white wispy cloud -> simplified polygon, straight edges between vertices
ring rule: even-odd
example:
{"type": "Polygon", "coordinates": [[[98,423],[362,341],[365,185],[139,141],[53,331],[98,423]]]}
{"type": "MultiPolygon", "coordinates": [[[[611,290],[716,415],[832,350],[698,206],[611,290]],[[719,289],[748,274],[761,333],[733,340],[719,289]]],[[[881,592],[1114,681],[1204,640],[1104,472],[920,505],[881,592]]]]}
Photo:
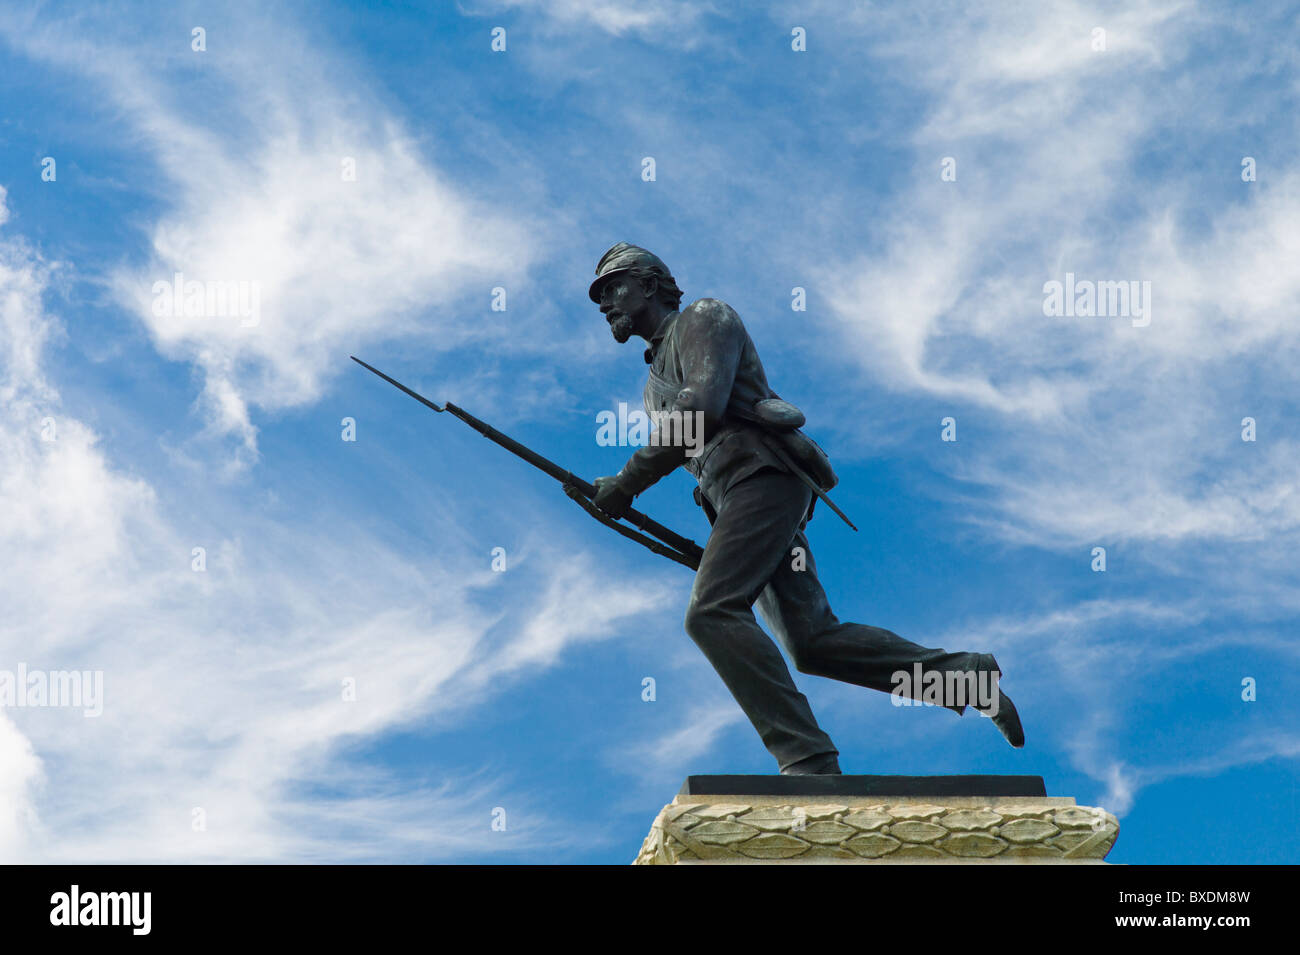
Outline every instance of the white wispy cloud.
{"type": "Polygon", "coordinates": [[[684,42],[690,38],[684,34],[714,5],[693,0],[635,0],[631,3],[620,0],[471,0],[462,4],[462,9],[473,15],[526,13],[535,15],[539,22],[553,21],[557,27],[564,29],[594,29],[616,37],[631,33],[654,36],[669,32],[684,42]]]}
{"type": "Polygon", "coordinates": [[[1276,759],[1300,759],[1300,738],[1292,733],[1271,733],[1260,738],[1234,741],[1211,754],[1188,760],[1133,767],[1114,760],[1091,767],[1094,774],[1106,784],[1104,804],[1118,814],[1128,812],[1141,789],[1174,779],[1196,777],[1212,777],[1231,769],[1255,765],[1276,759]]]}
{"type": "Polygon", "coordinates": [[[111,17],[106,9],[91,18],[22,17],[12,12],[0,29],[12,44],[38,62],[83,77],[98,109],[114,111],[124,134],[143,152],[160,211],[147,228],[148,254],[132,257],[105,278],[118,298],[143,325],[162,356],[191,362],[201,373],[200,405],[211,434],[234,438],[231,462],[238,469],[255,460],[257,427],[250,407],[271,411],[315,402],[350,353],[376,341],[414,339],[435,350],[463,342],[476,332],[447,318],[445,306],[472,292],[484,300],[492,287],[519,278],[537,258],[548,227],[458,190],[423,154],[423,144],[365,83],[365,78],[310,44],[282,42],[296,28],[248,5],[208,18],[208,51],[196,53],[178,39],[174,48],[150,46],[146,58],[131,28],[140,14],[111,17]],[[177,272],[189,283],[247,283],[238,315],[176,314],[163,307],[177,272]]]}
{"type": "Polygon", "coordinates": [[[927,97],[929,107],[909,136],[932,172],[891,199],[892,212],[874,226],[883,248],[819,269],[836,317],[833,328],[874,381],[896,391],[946,400],[956,412],[999,414],[1000,440],[965,451],[954,473],[992,492],[981,511],[1023,542],[1080,543],[1101,537],[1165,541],[1199,538],[1250,540],[1297,529],[1297,500],[1288,490],[1300,447],[1275,429],[1259,448],[1238,440],[1242,417],[1263,413],[1265,395],[1290,374],[1272,355],[1296,351],[1300,337],[1290,317],[1300,302],[1300,277],[1290,266],[1300,245],[1300,170],[1275,165],[1260,183],[1240,183],[1236,165],[1224,165],[1220,178],[1240,189],[1240,199],[1211,205],[1209,227],[1193,232],[1173,224],[1205,200],[1170,183],[1151,188],[1144,181],[1145,148],[1175,119],[1162,109],[1162,77],[1174,63],[1186,88],[1210,90],[1222,79],[1217,64],[1193,51],[1197,32],[1212,29],[1185,4],[1150,3],[1116,8],[1064,3],[1005,7],[988,16],[961,12],[935,19],[932,31],[904,30],[908,16],[867,21],[873,50],[927,97]],[[1052,318],[1042,315],[1043,285],[1072,271],[1081,279],[1151,281],[1154,317],[1147,328],[1121,318],[1052,318]],[[940,181],[941,157],[956,158],[957,182],[940,181]],[[1093,27],[1106,28],[1106,51],[1090,47],[1093,27]]]}
{"type": "MultiPolygon", "coordinates": [[[[616,754],[611,755],[611,761],[623,770],[657,782],[677,778],[698,770],[700,759],[716,748],[722,735],[734,726],[745,722],[744,714],[732,699],[723,694],[705,690],[704,695],[712,695],[715,699],[703,701],[688,708],[677,725],[658,735],[638,741],[634,740],[621,745],[616,754]]],[[[714,674],[706,674],[709,684],[717,683],[714,674]]]]}

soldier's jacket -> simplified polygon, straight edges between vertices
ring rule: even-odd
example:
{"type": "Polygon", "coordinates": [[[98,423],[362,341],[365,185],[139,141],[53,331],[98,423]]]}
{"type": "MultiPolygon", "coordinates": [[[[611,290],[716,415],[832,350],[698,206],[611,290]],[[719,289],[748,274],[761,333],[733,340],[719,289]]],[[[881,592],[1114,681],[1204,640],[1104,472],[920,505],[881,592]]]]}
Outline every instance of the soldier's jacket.
{"type": "Polygon", "coordinates": [[[778,397],[770,387],[757,352],[737,312],[722,301],[705,298],[665,317],[645,354],[651,369],[644,393],[645,409],[653,420],[664,420],[661,428],[673,426],[675,420],[658,418],[663,412],[703,412],[703,450],[691,458],[680,433],[636,450],[620,473],[620,483],[630,494],[638,494],[681,465],[697,478],[702,493],[715,507],[730,486],[765,466],[789,472],[765,441],[762,427],[727,412],[728,406],[749,408],[760,399],[778,397]]]}

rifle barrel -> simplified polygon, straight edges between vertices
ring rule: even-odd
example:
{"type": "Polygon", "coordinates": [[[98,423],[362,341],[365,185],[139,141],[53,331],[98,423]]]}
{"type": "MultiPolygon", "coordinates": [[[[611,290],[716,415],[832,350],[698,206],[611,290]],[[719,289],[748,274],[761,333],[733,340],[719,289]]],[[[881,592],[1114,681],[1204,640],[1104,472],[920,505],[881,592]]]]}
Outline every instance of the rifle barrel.
{"type": "Polygon", "coordinates": [[[595,498],[596,488],[591,484],[523,445],[450,402],[445,402],[446,409],[485,437],[548,474],[563,484],[569,484],[578,488],[587,498],[595,498]]]}

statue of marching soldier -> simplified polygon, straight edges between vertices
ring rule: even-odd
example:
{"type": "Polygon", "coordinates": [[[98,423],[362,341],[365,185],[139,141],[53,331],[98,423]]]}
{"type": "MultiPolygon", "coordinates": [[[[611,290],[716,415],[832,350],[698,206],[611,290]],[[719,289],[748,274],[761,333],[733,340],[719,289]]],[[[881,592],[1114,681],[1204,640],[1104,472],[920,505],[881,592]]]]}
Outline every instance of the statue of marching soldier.
{"type": "Polygon", "coordinates": [[[780,650],[754,619],[755,605],[799,672],[826,677],[963,712],[968,705],[987,716],[1012,746],[1024,746],[1024,733],[1014,704],[1000,687],[1000,669],[992,654],[928,649],[879,627],[838,621],[819,582],[805,528],[819,499],[849,522],[828,496],[837,479],[823,450],[801,431],[805,415],[772,391],[754,344],[735,310],[717,299],[700,299],[681,309],[682,294],[666,264],[648,250],[620,241],[600,258],[589,292],[619,343],[643,338],[649,374],[644,393],[646,412],[660,427],[654,441],[637,449],[617,474],[588,483],[451,404],[436,405],[358,359],[353,359],[435,410],[452,412],[489,438],[553,476],[588,513],[625,536],[697,571],[685,615],[685,631],[708,659],[786,775],[839,774],[838,750],[817,722],[804,695],[796,687],[780,650]],[[635,497],[680,466],[699,482],[694,494],[712,526],[703,549],[631,507],[635,497]]]}
{"type": "MultiPolygon", "coordinates": [[[[649,343],[645,356],[650,369],[644,395],[647,414],[673,428],[693,412],[703,417],[703,449],[688,458],[686,441],[664,437],[636,451],[615,477],[597,479],[595,505],[611,517],[621,516],[635,496],[681,465],[699,482],[695,495],[712,525],[687,606],[684,628],[718,673],[785,774],[839,774],[838,752],[794,683],[784,658],[753,616],[755,603],[798,671],[894,693],[903,674],[919,700],[926,685],[969,689],[965,702],[978,703],[1014,747],[1025,740],[1016,708],[993,679],[977,680],[979,674],[1000,674],[992,654],[927,649],[878,627],[838,621],[818,579],[805,527],[816,502],[836,481],[821,449],[799,431],[805,417],[772,391],[754,345],[737,312],[717,299],[700,299],[679,310],[682,294],[666,265],[654,253],[620,242],[602,256],[588,295],[601,309],[616,341],[624,344],[636,335],[649,343]],[[979,687],[996,687],[992,699],[980,700],[979,687]]],[[[965,705],[946,698],[941,703],[961,714],[965,705]]]]}

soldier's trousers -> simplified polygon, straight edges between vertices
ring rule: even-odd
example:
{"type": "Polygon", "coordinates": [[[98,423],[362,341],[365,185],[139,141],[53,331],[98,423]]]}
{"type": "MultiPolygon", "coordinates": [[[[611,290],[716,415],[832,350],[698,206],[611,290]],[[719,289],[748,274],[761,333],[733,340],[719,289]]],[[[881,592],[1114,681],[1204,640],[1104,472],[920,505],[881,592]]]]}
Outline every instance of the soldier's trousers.
{"type": "Polygon", "coordinates": [[[979,670],[981,655],[924,648],[880,627],[837,621],[820,583],[803,528],[812,492],[795,476],[768,467],[737,482],[705,510],[713,526],[695,579],[684,627],[722,679],[782,769],[814,755],[839,752],[817,722],[804,695],[796,688],[782,654],[756,621],[752,608],[756,601],[763,616],[799,671],[891,693],[899,684],[893,676],[901,670],[911,675],[918,662],[922,672],[979,670]],[[798,569],[800,557],[793,548],[802,548],[803,569],[798,569]]]}

